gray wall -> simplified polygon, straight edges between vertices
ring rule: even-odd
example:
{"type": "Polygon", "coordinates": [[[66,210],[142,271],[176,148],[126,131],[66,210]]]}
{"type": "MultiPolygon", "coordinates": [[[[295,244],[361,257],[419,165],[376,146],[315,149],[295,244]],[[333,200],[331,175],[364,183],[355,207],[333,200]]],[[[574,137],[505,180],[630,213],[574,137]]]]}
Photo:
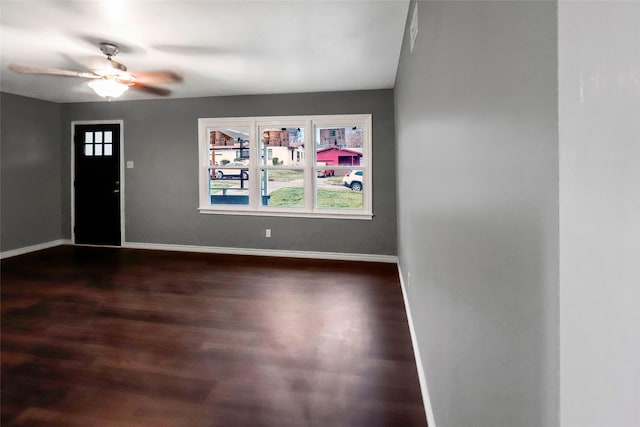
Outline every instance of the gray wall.
{"type": "Polygon", "coordinates": [[[60,172],[61,156],[60,126],[61,108],[59,104],[3,93],[0,94],[1,112],[0,154],[1,162],[0,193],[1,235],[0,244],[2,252],[61,239],[61,176],[60,172]]]}
{"type": "Polygon", "coordinates": [[[559,2],[560,229],[561,423],[563,427],[630,427],[640,425],[640,314],[637,306],[640,299],[640,98],[640,25],[640,2],[593,2],[559,2]]]}
{"type": "Polygon", "coordinates": [[[554,426],[558,424],[558,178],[556,2],[455,2],[419,2],[419,31],[413,52],[409,52],[407,29],[395,88],[398,171],[398,251],[437,427],[499,427],[554,426]]]}
{"type": "MultiPolygon", "coordinates": [[[[248,248],[339,252],[396,255],[395,144],[393,90],[387,90],[281,95],[200,98],[150,101],[116,101],[109,103],[63,104],[62,141],[65,150],[69,150],[71,120],[124,119],[125,159],[134,161],[135,169],[126,169],[126,241],[133,242],[248,248]],[[371,221],[212,215],[200,214],[198,210],[198,148],[197,118],[284,115],[371,113],[373,117],[373,151],[374,183],[373,206],[375,218],[371,221]],[[272,228],[272,239],[264,238],[264,228],[272,228]]],[[[70,239],[70,159],[63,157],[63,229],[66,237],[70,239]]]]}

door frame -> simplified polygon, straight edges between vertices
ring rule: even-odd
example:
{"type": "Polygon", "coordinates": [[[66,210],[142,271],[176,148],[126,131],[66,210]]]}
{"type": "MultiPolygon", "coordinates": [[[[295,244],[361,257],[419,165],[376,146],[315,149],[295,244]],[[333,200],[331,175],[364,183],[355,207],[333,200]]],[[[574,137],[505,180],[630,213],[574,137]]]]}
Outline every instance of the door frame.
{"type": "Polygon", "coordinates": [[[76,125],[87,125],[116,124],[120,126],[120,142],[119,146],[120,152],[120,165],[119,163],[120,180],[120,247],[124,246],[125,238],[125,171],[124,148],[124,120],[119,119],[115,120],[80,120],[71,122],[71,180],[70,184],[71,190],[71,242],[76,245],[75,228],[75,143],[74,137],[76,125]]]}

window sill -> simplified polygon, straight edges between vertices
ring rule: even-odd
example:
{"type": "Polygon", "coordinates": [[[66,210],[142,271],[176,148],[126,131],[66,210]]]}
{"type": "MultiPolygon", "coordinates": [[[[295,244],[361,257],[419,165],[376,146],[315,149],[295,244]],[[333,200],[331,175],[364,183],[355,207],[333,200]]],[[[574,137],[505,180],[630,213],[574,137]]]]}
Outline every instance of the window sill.
{"type": "Polygon", "coordinates": [[[306,218],[338,219],[359,220],[373,220],[373,214],[369,213],[353,213],[331,212],[308,212],[302,211],[298,212],[267,210],[230,209],[206,207],[198,207],[200,214],[226,215],[243,216],[258,216],[281,217],[306,218]]]}

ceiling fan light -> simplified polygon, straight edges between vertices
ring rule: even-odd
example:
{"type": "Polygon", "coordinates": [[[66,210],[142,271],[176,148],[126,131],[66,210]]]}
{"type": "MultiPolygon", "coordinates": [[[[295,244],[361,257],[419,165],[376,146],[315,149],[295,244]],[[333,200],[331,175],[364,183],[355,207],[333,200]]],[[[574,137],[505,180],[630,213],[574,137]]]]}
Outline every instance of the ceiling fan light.
{"type": "Polygon", "coordinates": [[[128,85],[115,81],[116,80],[101,78],[103,79],[97,79],[90,82],[88,84],[99,96],[107,98],[118,98],[128,89],[128,85]]]}

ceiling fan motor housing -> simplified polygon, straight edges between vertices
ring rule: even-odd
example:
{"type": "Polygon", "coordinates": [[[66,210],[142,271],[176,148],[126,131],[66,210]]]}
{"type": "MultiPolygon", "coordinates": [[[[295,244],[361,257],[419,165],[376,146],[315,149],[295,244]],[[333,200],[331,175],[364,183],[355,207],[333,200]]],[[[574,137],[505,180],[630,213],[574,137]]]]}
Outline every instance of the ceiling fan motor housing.
{"type": "MultiPolygon", "coordinates": [[[[107,67],[110,69],[125,72],[127,71],[127,67],[120,63],[112,59],[112,57],[118,54],[120,50],[118,46],[112,43],[102,42],[99,46],[102,53],[107,56],[109,66],[107,67]]],[[[93,71],[99,75],[103,75],[106,73],[94,69],[93,71]]],[[[107,74],[111,74],[110,72],[107,74]]]]}
{"type": "Polygon", "coordinates": [[[100,43],[100,49],[109,59],[113,56],[117,55],[120,51],[118,46],[114,44],[105,42],[101,42],[103,43],[100,43]]]}

